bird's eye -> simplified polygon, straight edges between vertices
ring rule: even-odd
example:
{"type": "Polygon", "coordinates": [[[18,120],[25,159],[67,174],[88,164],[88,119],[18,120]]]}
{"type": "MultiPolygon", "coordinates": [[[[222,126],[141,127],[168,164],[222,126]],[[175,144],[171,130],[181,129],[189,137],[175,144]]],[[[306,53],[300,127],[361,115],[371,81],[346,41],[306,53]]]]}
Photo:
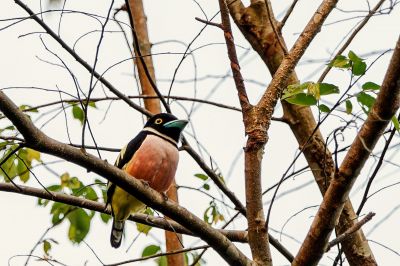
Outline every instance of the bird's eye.
{"type": "Polygon", "coordinates": [[[164,121],[160,118],[159,118],[155,120],[155,124],[160,124],[164,121]]]}

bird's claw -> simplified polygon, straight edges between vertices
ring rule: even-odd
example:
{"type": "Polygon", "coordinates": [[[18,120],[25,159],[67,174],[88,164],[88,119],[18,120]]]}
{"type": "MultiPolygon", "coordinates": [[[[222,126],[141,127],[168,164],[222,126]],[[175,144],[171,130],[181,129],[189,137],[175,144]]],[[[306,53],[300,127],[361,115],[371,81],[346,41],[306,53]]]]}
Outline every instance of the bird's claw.
{"type": "Polygon", "coordinates": [[[162,194],[164,201],[168,201],[169,198],[168,197],[166,193],[167,192],[163,192],[160,194],[162,194]]]}
{"type": "Polygon", "coordinates": [[[149,182],[144,180],[141,180],[142,184],[147,187],[149,187],[149,182]]]}

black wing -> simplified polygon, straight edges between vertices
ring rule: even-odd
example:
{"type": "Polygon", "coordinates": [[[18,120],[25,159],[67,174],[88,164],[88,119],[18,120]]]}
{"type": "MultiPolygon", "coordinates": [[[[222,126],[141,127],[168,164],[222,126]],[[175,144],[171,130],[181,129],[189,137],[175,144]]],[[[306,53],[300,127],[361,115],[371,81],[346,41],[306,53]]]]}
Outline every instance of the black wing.
{"type": "MultiPolygon", "coordinates": [[[[142,131],[134,138],[123,148],[122,148],[120,153],[116,160],[116,161],[114,165],[119,168],[122,169],[124,165],[128,163],[135,153],[139,148],[142,144],[147,135],[147,132],[142,131]]],[[[116,185],[110,182],[108,182],[107,187],[108,187],[107,192],[107,196],[106,207],[111,201],[111,199],[116,187],[116,185]]]]}

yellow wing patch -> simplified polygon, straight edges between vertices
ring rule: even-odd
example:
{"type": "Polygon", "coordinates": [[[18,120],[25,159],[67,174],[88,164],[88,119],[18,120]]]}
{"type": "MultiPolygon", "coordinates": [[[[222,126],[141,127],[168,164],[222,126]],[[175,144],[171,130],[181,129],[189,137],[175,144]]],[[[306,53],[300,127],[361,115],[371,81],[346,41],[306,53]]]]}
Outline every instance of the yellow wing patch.
{"type": "Polygon", "coordinates": [[[132,212],[133,213],[140,212],[144,211],[145,207],[145,204],[140,201],[136,198],[117,186],[112,197],[111,203],[115,217],[116,221],[126,220],[132,212]]]}

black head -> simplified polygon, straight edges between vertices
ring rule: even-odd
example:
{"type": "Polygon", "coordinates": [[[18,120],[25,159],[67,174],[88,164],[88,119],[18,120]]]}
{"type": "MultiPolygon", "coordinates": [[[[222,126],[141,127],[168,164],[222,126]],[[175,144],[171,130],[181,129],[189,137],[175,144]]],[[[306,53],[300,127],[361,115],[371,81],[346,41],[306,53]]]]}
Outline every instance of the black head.
{"type": "Polygon", "coordinates": [[[164,135],[172,139],[177,143],[184,128],[187,125],[188,121],[186,120],[179,120],[178,118],[171,114],[165,113],[160,113],[151,117],[147,122],[144,127],[146,129],[150,129],[152,131],[154,130],[162,135],[164,135]]]}

